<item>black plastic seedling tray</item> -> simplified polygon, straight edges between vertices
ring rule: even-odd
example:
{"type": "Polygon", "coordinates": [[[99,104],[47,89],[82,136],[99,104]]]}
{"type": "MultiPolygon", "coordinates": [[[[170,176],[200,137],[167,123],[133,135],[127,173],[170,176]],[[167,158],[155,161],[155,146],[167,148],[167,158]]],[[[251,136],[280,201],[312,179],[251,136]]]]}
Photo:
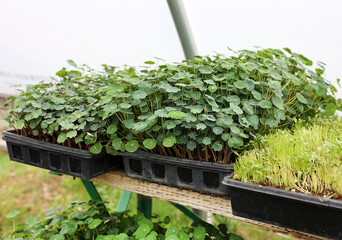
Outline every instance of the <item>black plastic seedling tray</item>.
{"type": "Polygon", "coordinates": [[[233,166],[229,164],[221,164],[184,159],[160,155],[141,151],[136,151],[138,152],[130,153],[126,152],[118,154],[122,156],[126,174],[130,177],[159,183],[193,190],[222,195],[228,195],[227,188],[222,183],[223,178],[228,174],[233,172],[233,166]]]}
{"type": "Polygon", "coordinates": [[[234,215],[288,228],[289,228],[312,234],[334,239],[342,239],[342,202],[337,200],[330,199],[304,194],[268,187],[248,183],[244,183],[236,180],[230,179],[228,176],[223,179],[223,184],[227,185],[230,191],[232,210],[234,215]]]}
{"type": "Polygon", "coordinates": [[[51,143],[45,142],[19,135],[18,135],[13,131],[3,131],[3,138],[6,142],[9,155],[11,160],[21,163],[30,165],[77,177],[85,179],[90,179],[115,169],[119,166],[120,161],[120,157],[108,155],[107,153],[93,154],[88,151],[68,147],[51,143]]]}

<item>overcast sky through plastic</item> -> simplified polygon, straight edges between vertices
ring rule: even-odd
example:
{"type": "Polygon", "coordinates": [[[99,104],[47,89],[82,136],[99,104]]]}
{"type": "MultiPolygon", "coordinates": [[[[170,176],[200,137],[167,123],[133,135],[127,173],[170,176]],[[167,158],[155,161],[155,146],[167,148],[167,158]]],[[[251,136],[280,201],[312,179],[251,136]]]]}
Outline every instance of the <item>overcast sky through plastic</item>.
{"type": "MultiPolygon", "coordinates": [[[[154,56],[162,58],[169,62],[182,60],[184,56],[166,0],[130,0],[124,1],[102,0],[97,1],[83,0],[61,0],[57,1],[47,0],[22,0],[10,1],[0,0],[0,73],[22,74],[47,76],[52,75],[66,65],[66,59],[72,59],[77,63],[85,63],[99,70],[102,63],[119,66],[125,64],[136,66],[141,65],[147,60],[153,60],[154,56]]],[[[199,54],[204,55],[212,54],[216,52],[229,54],[227,46],[235,50],[244,49],[251,49],[255,46],[277,48],[287,47],[306,56],[314,62],[318,60],[326,63],[326,77],[331,81],[342,77],[342,0],[289,0],[285,1],[263,0],[225,1],[221,0],[184,0],[186,9],[193,32],[199,54]]],[[[4,78],[0,78],[0,93],[14,92],[8,89],[9,82],[17,83],[15,79],[4,78]]],[[[20,79],[21,84],[31,80],[20,79]]],[[[342,96],[341,88],[338,95],[342,96]]]]}

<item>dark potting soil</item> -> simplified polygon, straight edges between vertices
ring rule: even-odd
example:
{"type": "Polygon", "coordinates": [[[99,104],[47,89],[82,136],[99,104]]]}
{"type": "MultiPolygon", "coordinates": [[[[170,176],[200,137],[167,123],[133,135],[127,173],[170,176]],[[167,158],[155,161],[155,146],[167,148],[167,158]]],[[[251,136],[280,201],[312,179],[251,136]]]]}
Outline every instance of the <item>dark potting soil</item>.
{"type": "MultiPolygon", "coordinates": [[[[316,196],[333,199],[342,201],[342,194],[335,192],[331,190],[324,190],[323,192],[317,193],[312,193],[307,195],[309,195],[316,196]]],[[[302,192],[296,189],[292,189],[288,190],[285,186],[273,186],[268,184],[264,182],[260,183],[257,185],[265,186],[273,188],[276,188],[289,191],[305,194],[308,194],[303,192],[302,192]]]]}

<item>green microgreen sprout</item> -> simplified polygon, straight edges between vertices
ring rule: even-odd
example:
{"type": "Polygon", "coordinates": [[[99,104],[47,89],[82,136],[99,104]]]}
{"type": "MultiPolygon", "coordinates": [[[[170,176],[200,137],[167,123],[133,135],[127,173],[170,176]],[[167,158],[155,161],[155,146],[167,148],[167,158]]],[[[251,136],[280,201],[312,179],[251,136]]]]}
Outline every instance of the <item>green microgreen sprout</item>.
{"type": "Polygon", "coordinates": [[[337,116],[329,118],[317,118],[309,122],[298,121],[292,129],[278,130],[259,139],[254,144],[254,149],[246,152],[239,157],[235,167],[235,173],[234,178],[247,182],[281,188],[288,190],[293,190],[304,193],[318,195],[328,197],[342,197],[342,120],[337,116]]]}

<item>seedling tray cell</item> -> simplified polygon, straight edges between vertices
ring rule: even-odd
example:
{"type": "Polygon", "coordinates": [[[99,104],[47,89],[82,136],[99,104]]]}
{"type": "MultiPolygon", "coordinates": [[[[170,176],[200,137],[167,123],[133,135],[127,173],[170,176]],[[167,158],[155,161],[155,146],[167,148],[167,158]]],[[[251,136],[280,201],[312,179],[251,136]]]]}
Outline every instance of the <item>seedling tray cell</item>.
{"type": "Polygon", "coordinates": [[[233,214],[239,216],[271,224],[289,228],[312,234],[334,239],[342,239],[342,202],[337,200],[330,199],[299,193],[268,187],[232,180],[228,176],[224,178],[223,183],[228,186],[230,193],[233,214]]]}
{"type": "Polygon", "coordinates": [[[10,159],[17,162],[30,165],[60,173],[86,179],[90,179],[110,171],[117,169],[120,163],[120,156],[112,156],[107,154],[107,153],[93,154],[88,151],[77,149],[41,141],[16,134],[14,131],[5,131],[3,134],[3,138],[6,142],[10,159]]]}
{"type": "Polygon", "coordinates": [[[126,152],[118,154],[122,157],[126,174],[130,177],[168,185],[209,193],[223,195],[228,195],[227,188],[222,183],[223,178],[228,174],[233,172],[233,166],[229,164],[221,164],[184,159],[160,155],[141,151],[131,153],[126,152]]]}

